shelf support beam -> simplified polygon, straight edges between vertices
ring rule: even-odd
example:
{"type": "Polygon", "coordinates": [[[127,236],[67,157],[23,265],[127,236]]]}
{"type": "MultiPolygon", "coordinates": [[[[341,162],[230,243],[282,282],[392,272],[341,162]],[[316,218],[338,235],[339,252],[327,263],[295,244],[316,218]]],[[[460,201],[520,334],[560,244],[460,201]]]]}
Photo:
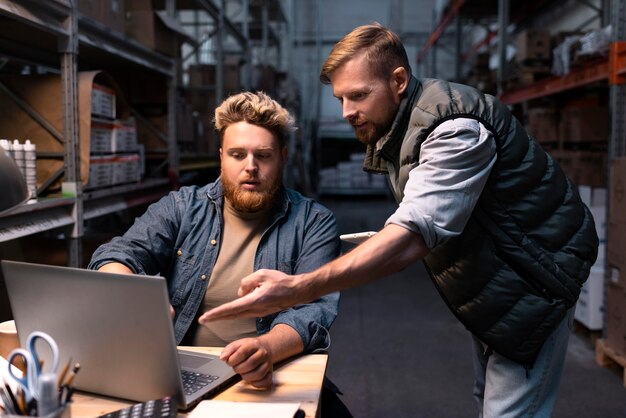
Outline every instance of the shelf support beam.
{"type": "Polygon", "coordinates": [[[58,44],[61,55],[61,76],[64,140],[64,180],[62,186],[64,194],[71,195],[74,199],[74,204],[71,212],[73,223],[68,241],[68,265],[74,267],[82,267],[82,248],[81,241],[83,234],[83,207],[81,176],[80,145],[78,115],[78,86],[77,65],[78,43],[78,26],[76,14],[76,6],[74,3],[65,23],[67,30],[68,36],[59,38],[58,44]]]}

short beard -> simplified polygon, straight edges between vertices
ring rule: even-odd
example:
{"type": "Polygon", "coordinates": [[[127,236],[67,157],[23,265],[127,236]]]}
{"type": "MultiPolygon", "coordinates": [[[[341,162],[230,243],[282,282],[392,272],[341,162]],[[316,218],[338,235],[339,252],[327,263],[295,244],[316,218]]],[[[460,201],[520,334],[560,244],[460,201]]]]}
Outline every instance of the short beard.
{"type": "Polygon", "coordinates": [[[277,202],[281,192],[282,179],[278,178],[273,182],[270,189],[258,192],[254,191],[242,190],[238,185],[223,178],[222,179],[223,188],[225,197],[236,211],[246,213],[252,213],[269,209],[277,202]]]}
{"type": "Polygon", "coordinates": [[[380,124],[369,123],[366,130],[357,130],[355,127],[355,135],[358,141],[365,145],[375,144],[378,140],[388,133],[392,126],[395,115],[391,115],[391,117],[387,120],[380,124]]]}

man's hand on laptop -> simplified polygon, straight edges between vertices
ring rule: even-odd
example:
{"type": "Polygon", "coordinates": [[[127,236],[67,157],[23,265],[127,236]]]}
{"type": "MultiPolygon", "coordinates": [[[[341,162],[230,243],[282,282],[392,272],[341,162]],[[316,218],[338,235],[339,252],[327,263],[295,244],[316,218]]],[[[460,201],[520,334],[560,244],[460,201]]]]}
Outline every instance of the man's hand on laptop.
{"type": "Polygon", "coordinates": [[[242,379],[255,387],[263,389],[267,389],[271,388],[273,380],[272,381],[273,368],[272,357],[268,347],[263,344],[259,338],[244,338],[233,342],[226,346],[220,355],[220,359],[224,361],[234,369],[234,371],[241,375],[242,379]]]}

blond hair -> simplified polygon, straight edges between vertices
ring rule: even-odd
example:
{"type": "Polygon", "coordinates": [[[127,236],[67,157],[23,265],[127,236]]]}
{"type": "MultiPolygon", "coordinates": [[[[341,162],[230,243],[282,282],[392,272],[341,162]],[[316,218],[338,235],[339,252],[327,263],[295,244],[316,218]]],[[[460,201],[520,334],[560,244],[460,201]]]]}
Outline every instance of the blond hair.
{"type": "Polygon", "coordinates": [[[215,109],[214,116],[214,121],[215,127],[220,136],[220,144],[222,141],[226,128],[232,124],[242,121],[265,128],[272,133],[282,147],[286,145],[286,140],[289,133],[293,128],[294,120],[290,113],[277,102],[263,92],[243,92],[229,97],[223,101],[221,105],[215,109]]]}
{"type": "Polygon", "coordinates": [[[366,58],[376,76],[384,78],[388,78],[393,70],[399,67],[405,68],[408,74],[412,74],[406,51],[400,39],[395,33],[375,21],[374,23],[357,27],[339,41],[333,48],[322,66],[320,81],[325,84],[330,84],[330,73],[338,68],[362,51],[366,51],[366,58]]]}

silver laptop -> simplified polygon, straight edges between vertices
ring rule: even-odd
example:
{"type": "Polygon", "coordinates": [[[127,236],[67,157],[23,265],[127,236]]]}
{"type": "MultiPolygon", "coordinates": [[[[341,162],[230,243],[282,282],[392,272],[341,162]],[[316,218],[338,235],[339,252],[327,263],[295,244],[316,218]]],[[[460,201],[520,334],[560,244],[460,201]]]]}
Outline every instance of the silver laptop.
{"type": "MultiPolygon", "coordinates": [[[[76,389],[141,402],[175,395],[180,409],[188,409],[207,396],[213,395],[233,382],[237,376],[232,368],[215,356],[176,349],[165,278],[152,276],[114,274],[82,269],[35,264],[2,260],[2,267],[18,335],[22,346],[31,332],[37,330],[50,334],[59,345],[62,366],[70,359],[81,364],[81,368],[74,381],[76,389]],[[196,388],[203,387],[192,395],[183,382],[183,372],[207,374],[213,378],[202,377],[196,388]]],[[[44,361],[49,353],[43,352],[44,361]]]]}

